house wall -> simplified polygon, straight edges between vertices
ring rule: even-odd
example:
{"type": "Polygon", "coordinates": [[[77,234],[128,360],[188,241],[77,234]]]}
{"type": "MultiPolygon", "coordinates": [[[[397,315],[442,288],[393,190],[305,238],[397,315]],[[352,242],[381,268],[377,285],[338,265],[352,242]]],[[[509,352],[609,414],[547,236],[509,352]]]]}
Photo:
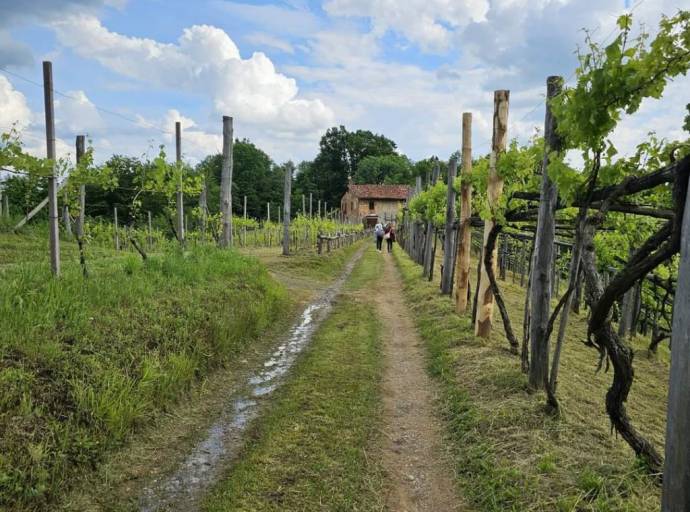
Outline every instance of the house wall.
{"type": "Polygon", "coordinates": [[[406,201],[391,199],[360,199],[353,197],[350,192],[346,192],[341,201],[341,210],[346,212],[346,221],[352,223],[360,223],[368,215],[373,214],[378,215],[380,222],[389,222],[395,220],[398,212],[404,205],[406,201]],[[370,201],[374,202],[374,209],[370,211],[370,201]]]}

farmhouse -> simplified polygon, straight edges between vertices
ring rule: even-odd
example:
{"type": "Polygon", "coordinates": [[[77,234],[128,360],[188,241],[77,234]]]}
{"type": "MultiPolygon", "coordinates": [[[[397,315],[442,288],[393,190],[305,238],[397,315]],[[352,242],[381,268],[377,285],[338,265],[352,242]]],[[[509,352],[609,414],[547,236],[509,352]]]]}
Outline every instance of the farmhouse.
{"type": "Polygon", "coordinates": [[[347,190],[341,200],[341,208],[345,221],[351,223],[361,222],[368,226],[372,226],[379,222],[385,223],[395,221],[397,213],[406,203],[411,193],[411,187],[406,185],[391,185],[357,184],[350,182],[347,190]]]}

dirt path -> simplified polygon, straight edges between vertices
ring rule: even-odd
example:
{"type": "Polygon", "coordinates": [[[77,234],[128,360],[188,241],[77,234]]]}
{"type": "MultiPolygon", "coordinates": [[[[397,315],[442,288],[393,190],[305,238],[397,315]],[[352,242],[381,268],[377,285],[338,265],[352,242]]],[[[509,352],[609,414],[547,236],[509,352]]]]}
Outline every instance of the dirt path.
{"type": "Polygon", "coordinates": [[[453,511],[464,510],[454,488],[453,473],[442,452],[441,426],[433,411],[435,395],[434,385],[425,371],[422,342],[417,332],[403,299],[401,278],[392,257],[384,253],[385,267],[382,285],[375,298],[380,318],[385,327],[383,336],[384,356],[383,398],[384,402],[384,442],[382,459],[390,480],[386,503],[389,510],[397,512],[436,511],[453,511]]]}

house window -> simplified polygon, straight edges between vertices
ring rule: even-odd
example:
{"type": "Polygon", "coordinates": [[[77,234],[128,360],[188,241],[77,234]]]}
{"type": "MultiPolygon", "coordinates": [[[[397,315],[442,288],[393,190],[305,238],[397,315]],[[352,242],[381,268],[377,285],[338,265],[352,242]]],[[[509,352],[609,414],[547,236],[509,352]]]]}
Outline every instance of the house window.
{"type": "Polygon", "coordinates": [[[374,201],[369,201],[369,209],[370,211],[374,211],[375,208],[374,201]]]}

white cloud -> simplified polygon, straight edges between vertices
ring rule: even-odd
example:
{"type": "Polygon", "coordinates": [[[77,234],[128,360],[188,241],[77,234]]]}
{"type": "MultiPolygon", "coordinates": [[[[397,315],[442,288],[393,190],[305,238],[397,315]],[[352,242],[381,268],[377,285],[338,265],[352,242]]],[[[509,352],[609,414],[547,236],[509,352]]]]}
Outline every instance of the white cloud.
{"type": "Polygon", "coordinates": [[[31,121],[32,115],[24,95],[15,89],[6,77],[0,75],[0,105],[3,105],[0,109],[0,132],[6,132],[14,126],[19,130],[25,128],[31,121]]]}
{"type": "Polygon", "coordinates": [[[96,107],[86,95],[84,91],[67,91],[64,96],[60,96],[55,100],[56,122],[56,129],[76,134],[95,133],[103,129],[104,123],[96,107]]]}
{"type": "Polygon", "coordinates": [[[489,9],[489,0],[406,0],[404,7],[396,0],[328,0],[323,8],[330,14],[336,16],[366,17],[371,19],[374,33],[381,36],[388,30],[396,31],[426,50],[447,50],[451,44],[455,30],[466,25],[471,21],[479,22],[484,19],[489,9]]]}
{"type": "Polygon", "coordinates": [[[277,72],[272,62],[265,54],[257,52],[247,59],[242,59],[236,45],[223,30],[207,25],[198,25],[185,29],[177,44],[166,44],[150,39],[130,37],[109,31],[97,18],[89,16],[67,18],[54,24],[59,41],[84,57],[93,58],[103,65],[123,75],[170,89],[177,89],[210,96],[217,112],[238,117],[249,123],[264,125],[280,122],[289,124],[281,128],[307,133],[322,130],[333,122],[332,112],[321,100],[299,98],[295,80],[277,72]]]}

